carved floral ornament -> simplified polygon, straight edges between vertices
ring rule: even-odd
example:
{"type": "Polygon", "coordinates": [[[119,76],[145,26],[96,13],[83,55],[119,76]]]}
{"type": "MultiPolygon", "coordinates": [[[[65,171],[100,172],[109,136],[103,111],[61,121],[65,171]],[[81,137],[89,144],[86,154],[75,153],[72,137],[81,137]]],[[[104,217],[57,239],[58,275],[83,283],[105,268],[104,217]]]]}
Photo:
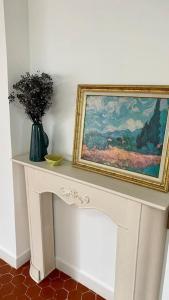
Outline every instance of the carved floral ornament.
{"type": "Polygon", "coordinates": [[[63,187],[61,187],[60,192],[61,190],[61,195],[63,196],[65,200],[67,200],[72,203],[74,203],[80,205],[85,205],[90,203],[90,199],[88,195],[87,194],[81,195],[75,190],[69,189],[67,189],[63,187]]]}

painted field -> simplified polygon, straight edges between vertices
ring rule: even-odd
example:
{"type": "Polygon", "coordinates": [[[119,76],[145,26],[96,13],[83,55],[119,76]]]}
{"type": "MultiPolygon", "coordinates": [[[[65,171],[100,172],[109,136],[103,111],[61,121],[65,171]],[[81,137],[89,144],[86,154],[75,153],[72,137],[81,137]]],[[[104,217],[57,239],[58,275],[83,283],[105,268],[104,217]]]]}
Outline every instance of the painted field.
{"type": "Polygon", "coordinates": [[[149,167],[157,167],[159,172],[159,167],[161,159],[161,156],[155,155],[149,155],[143,154],[136,152],[128,151],[114,147],[109,146],[109,148],[104,150],[99,150],[96,148],[90,149],[85,145],[83,145],[82,154],[82,159],[83,159],[97,163],[103,164],[108,166],[115,167],[132,171],[136,171],[140,173],[146,174],[146,169],[147,171],[149,167]]]}

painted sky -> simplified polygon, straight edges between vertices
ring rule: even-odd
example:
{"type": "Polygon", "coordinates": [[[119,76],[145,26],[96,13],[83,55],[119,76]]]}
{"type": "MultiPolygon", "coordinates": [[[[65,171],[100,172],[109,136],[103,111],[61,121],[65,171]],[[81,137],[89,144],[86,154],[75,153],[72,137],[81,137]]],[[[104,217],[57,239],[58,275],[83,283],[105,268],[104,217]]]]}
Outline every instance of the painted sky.
{"type": "MultiPolygon", "coordinates": [[[[86,100],[85,130],[86,133],[91,130],[96,130],[100,132],[103,132],[128,129],[133,132],[135,130],[143,127],[146,121],[149,121],[153,114],[156,103],[153,98],[132,97],[110,96],[87,95],[86,100]]],[[[169,107],[169,99],[160,99],[160,111],[164,110],[168,111],[169,107]]]]}

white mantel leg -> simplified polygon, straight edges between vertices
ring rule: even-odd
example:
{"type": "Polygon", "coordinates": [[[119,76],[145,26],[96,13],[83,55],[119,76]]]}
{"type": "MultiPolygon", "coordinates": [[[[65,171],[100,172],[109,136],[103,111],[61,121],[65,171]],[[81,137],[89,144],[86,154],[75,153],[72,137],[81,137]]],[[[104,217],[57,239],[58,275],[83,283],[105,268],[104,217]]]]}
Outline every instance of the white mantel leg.
{"type": "Polygon", "coordinates": [[[46,193],[40,194],[31,190],[31,186],[29,184],[28,175],[26,172],[27,192],[28,212],[29,222],[30,238],[31,254],[31,258],[30,275],[37,283],[44,279],[51,271],[55,269],[55,265],[54,240],[53,215],[52,193],[46,193]]]}
{"type": "Polygon", "coordinates": [[[139,214],[139,209],[131,207],[130,223],[126,231],[120,227],[118,229],[118,240],[117,249],[116,270],[115,293],[115,300],[159,300],[160,287],[163,261],[167,229],[167,213],[144,205],[141,205],[140,217],[139,214]],[[132,212],[135,214],[132,216],[132,212]]]}
{"type": "Polygon", "coordinates": [[[161,279],[164,254],[166,240],[167,228],[167,224],[168,212],[163,211],[142,205],[142,211],[141,218],[139,239],[137,264],[136,273],[134,300],[159,300],[160,288],[161,279]]]}
{"type": "Polygon", "coordinates": [[[134,295],[134,288],[136,271],[138,243],[140,223],[141,205],[132,201],[128,203],[128,208],[126,212],[126,228],[119,226],[118,228],[116,258],[115,286],[115,292],[113,300],[137,300],[133,297],[134,295]]]}

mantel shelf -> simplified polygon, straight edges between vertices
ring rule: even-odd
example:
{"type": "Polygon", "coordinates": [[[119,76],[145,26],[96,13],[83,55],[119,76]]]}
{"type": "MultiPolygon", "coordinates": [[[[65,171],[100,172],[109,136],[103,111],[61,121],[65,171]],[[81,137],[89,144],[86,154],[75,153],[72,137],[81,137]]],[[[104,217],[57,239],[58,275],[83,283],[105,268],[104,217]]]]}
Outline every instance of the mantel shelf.
{"type": "Polygon", "coordinates": [[[165,193],[150,189],[138,186],[134,184],[129,183],[108,177],[83,170],[73,167],[71,161],[66,161],[60,166],[55,167],[51,167],[47,162],[33,162],[29,161],[28,154],[21,155],[13,157],[13,162],[19,164],[33,168],[42,170],[44,172],[55,174],[58,176],[64,177],[78,182],[82,182],[87,185],[93,186],[97,186],[97,189],[101,188],[103,190],[140,203],[146,205],[162,210],[168,210],[169,206],[169,193],[165,193]]]}

